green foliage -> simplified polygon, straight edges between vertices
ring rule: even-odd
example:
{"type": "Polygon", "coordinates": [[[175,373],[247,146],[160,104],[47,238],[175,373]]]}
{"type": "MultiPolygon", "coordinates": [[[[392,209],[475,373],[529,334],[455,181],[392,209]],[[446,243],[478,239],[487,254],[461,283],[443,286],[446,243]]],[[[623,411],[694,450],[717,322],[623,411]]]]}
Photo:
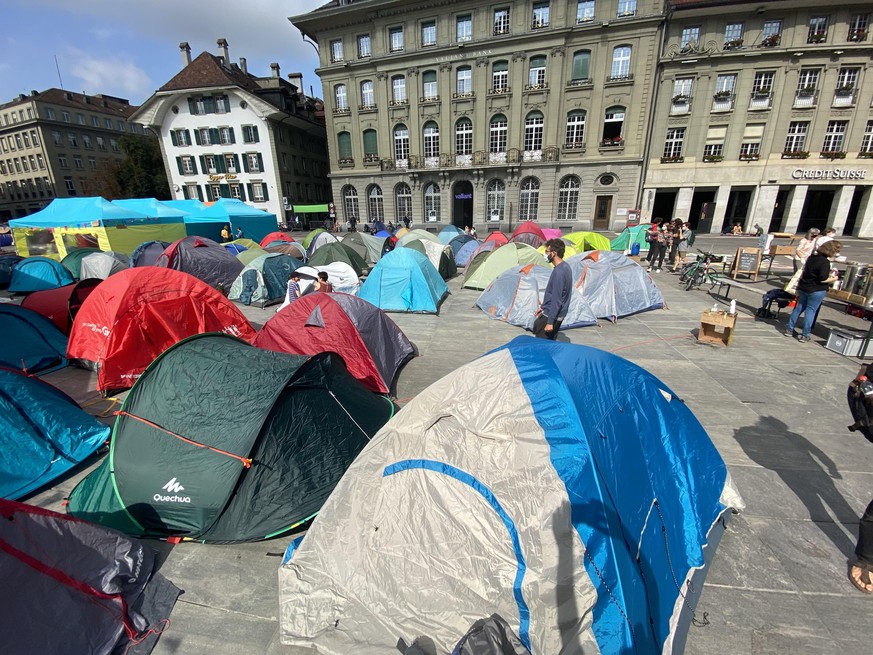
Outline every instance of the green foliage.
{"type": "Polygon", "coordinates": [[[153,137],[137,135],[125,135],[120,138],[119,146],[125,157],[113,166],[112,175],[117,185],[119,198],[148,198],[153,197],[159,200],[167,200],[171,198],[167,177],[163,162],[159,141],[153,137]]]}

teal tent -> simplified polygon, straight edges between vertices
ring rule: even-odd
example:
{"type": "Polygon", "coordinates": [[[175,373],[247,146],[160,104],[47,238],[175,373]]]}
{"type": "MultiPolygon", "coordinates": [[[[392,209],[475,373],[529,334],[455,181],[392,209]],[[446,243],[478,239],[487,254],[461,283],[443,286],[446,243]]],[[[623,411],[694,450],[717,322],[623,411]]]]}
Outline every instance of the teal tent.
{"type": "Polygon", "coordinates": [[[645,231],[649,225],[638,225],[636,226],[626,227],[617,237],[610,242],[610,249],[613,251],[621,251],[631,249],[634,243],[640,243],[640,250],[648,250],[648,245],[645,241],[645,231]]]}
{"type": "Polygon", "coordinates": [[[358,296],[385,311],[429,313],[438,313],[439,306],[449,292],[446,284],[437,270],[425,255],[411,248],[397,248],[383,256],[367,277],[359,292],[358,296]]]}

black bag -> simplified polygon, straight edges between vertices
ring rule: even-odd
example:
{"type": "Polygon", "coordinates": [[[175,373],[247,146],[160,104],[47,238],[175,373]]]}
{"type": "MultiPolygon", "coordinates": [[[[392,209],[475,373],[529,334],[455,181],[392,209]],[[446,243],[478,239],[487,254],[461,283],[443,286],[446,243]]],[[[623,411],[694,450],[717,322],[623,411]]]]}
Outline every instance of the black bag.
{"type": "Polygon", "coordinates": [[[648,231],[646,231],[645,236],[645,242],[648,243],[653,243],[657,241],[657,237],[648,231]]]}
{"type": "Polygon", "coordinates": [[[847,392],[847,398],[850,410],[855,422],[853,425],[847,426],[850,431],[858,431],[862,433],[867,440],[873,443],[873,399],[869,398],[863,393],[857,380],[853,380],[849,385],[847,392]]]}

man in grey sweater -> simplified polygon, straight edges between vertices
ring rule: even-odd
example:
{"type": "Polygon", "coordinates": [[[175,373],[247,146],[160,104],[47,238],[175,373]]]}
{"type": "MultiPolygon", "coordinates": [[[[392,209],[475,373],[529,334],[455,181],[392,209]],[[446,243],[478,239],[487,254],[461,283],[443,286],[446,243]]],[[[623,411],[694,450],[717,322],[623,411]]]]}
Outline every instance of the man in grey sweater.
{"type": "Polygon", "coordinates": [[[555,340],[561,325],[568,312],[573,283],[571,266],[562,260],[565,252],[565,244],[561,239],[555,238],[547,241],[545,245],[545,258],[555,266],[551,274],[546,288],[542,305],[538,312],[532,328],[533,336],[546,339],[555,340]]]}

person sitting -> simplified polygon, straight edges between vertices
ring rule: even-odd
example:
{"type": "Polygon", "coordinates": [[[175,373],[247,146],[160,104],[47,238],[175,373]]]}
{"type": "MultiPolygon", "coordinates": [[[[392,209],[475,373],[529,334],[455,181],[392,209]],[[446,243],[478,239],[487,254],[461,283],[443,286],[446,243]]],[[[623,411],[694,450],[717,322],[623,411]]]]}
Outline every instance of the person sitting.
{"type": "Polygon", "coordinates": [[[742,227],[740,223],[735,223],[731,230],[731,235],[734,236],[741,236],[742,234],[742,227]]]}
{"type": "Polygon", "coordinates": [[[329,277],[327,272],[322,271],[318,273],[317,279],[315,282],[314,289],[316,292],[320,292],[329,293],[333,292],[333,286],[329,281],[329,277]]]}

